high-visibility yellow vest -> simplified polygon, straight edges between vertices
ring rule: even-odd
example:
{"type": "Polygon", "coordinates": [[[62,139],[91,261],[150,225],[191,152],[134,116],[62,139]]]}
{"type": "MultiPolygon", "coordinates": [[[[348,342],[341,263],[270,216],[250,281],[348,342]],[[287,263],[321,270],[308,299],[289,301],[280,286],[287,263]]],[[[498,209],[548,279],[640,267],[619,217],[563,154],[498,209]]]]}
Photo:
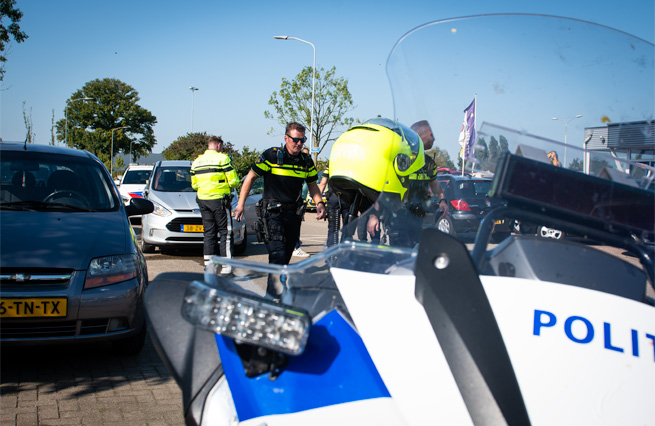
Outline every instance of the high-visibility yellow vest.
{"type": "Polygon", "coordinates": [[[192,164],[191,169],[191,180],[193,189],[197,191],[198,199],[205,200],[217,199],[222,198],[230,193],[231,189],[238,186],[239,182],[238,176],[232,165],[230,158],[226,154],[212,150],[206,150],[205,153],[196,158],[192,164]]]}

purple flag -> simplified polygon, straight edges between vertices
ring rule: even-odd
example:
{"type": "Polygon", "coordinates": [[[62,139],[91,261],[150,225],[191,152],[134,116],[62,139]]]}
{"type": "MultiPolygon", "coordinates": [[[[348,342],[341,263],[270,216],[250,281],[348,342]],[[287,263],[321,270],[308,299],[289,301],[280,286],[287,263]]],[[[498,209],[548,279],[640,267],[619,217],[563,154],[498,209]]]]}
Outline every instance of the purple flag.
{"type": "Polygon", "coordinates": [[[459,138],[459,143],[462,147],[463,159],[469,158],[473,154],[475,139],[475,107],[476,101],[475,98],[464,111],[464,120],[459,138]]]}

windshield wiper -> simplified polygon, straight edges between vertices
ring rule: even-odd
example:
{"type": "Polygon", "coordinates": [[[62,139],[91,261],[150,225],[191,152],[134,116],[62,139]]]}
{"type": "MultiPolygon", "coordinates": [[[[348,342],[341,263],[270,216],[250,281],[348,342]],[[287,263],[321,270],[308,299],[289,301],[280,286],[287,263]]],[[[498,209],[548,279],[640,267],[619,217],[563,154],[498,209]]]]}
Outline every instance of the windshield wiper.
{"type": "Polygon", "coordinates": [[[53,208],[64,208],[77,211],[92,212],[96,211],[96,210],[64,203],[48,203],[40,201],[35,201],[22,201],[16,202],[0,203],[0,208],[5,209],[31,211],[45,210],[53,208]]]}

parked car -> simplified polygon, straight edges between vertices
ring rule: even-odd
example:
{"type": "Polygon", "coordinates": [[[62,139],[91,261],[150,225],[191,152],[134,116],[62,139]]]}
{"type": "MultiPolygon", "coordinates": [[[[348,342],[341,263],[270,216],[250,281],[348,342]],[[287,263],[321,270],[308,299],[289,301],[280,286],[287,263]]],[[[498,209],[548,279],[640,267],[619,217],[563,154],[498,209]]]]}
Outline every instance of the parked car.
{"type": "MultiPolygon", "coordinates": [[[[485,178],[475,178],[470,176],[444,174],[436,176],[444,191],[444,195],[449,204],[449,210],[447,215],[438,215],[438,201],[435,196],[432,204],[434,212],[431,217],[438,229],[455,237],[458,233],[476,232],[481,220],[488,211],[500,205],[501,201],[490,199],[487,195],[491,187],[492,180],[485,178]]],[[[508,237],[511,233],[510,220],[504,219],[498,221],[495,225],[492,237],[494,241],[499,242],[508,237]]]]}
{"type": "MultiPolygon", "coordinates": [[[[202,219],[196,199],[196,193],[191,185],[191,161],[160,161],[155,164],[151,178],[144,191],[144,197],[154,203],[154,211],[142,217],[141,250],[146,253],[153,253],[157,247],[169,247],[189,245],[202,245],[204,241],[202,219]]],[[[246,251],[247,243],[247,233],[245,222],[233,220],[233,233],[234,237],[233,254],[240,254],[246,251]]],[[[237,190],[233,188],[232,212],[236,206],[238,201],[237,190]]]]}
{"type": "Polygon", "coordinates": [[[146,263],[128,217],[152,212],[153,206],[148,200],[134,199],[124,205],[106,167],[89,152],[46,145],[14,143],[0,143],[0,319],[0,342],[2,346],[82,342],[111,341],[116,351],[122,354],[137,354],[143,346],[146,332],[143,307],[143,295],[148,282],[146,263]]]}
{"type": "Polygon", "coordinates": [[[153,165],[130,164],[125,171],[120,180],[118,185],[121,196],[124,202],[127,204],[131,198],[137,197],[139,198],[143,197],[143,192],[153,169],[153,165]]]}

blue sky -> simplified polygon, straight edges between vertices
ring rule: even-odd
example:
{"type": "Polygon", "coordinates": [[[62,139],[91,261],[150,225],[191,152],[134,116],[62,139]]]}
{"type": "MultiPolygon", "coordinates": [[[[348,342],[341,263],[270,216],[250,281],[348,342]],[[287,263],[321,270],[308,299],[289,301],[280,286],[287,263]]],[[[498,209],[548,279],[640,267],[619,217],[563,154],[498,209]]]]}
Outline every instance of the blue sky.
{"type": "Polygon", "coordinates": [[[597,1],[554,0],[543,2],[498,0],[494,1],[386,1],[382,0],[302,2],[191,0],[184,2],[169,0],[18,0],[17,5],[24,14],[20,28],[30,36],[25,43],[10,45],[5,78],[0,93],[0,136],[4,141],[24,140],[23,102],[31,113],[37,142],[47,144],[50,138],[52,109],[56,120],[64,118],[65,101],[87,82],[99,78],[116,78],[134,87],[141,94],[139,104],[157,116],[155,152],[160,152],[177,138],[191,131],[193,106],[193,130],[219,135],[239,149],[245,146],[261,150],[280,143],[282,137],[266,135],[269,129],[278,127],[277,122],[263,118],[272,92],[279,90],[282,78],[292,79],[303,67],[312,65],[312,47],[301,42],[274,40],[274,35],[288,35],[312,42],[316,47],[317,68],[336,68],[337,76],[347,78],[356,107],[349,115],[362,120],[380,115],[392,117],[393,113],[391,94],[385,71],[387,56],[398,39],[413,28],[430,21],[476,14],[506,12],[541,13],[587,20],[622,30],[651,42],[655,39],[655,10],[653,0],[597,1]],[[193,96],[189,85],[199,89],[193,96]]]}

